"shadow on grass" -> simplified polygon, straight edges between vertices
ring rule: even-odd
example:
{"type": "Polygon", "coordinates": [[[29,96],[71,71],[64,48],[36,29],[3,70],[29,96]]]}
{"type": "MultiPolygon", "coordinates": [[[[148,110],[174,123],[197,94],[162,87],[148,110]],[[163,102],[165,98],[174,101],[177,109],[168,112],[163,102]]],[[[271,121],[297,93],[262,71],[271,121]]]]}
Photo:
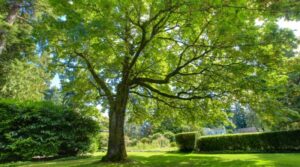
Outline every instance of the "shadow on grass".
{"type": "Polygon", "coordinates": [[[185,154],[181,153],[183,154],[173,154],[175,155],[168,154],[154,155],[146,157],[147,156],[145,156],[132,155],[128,157],[132,160],[131,162],[119,163],[105,163],[98,161],[93,162],[88,164],[85,164],[77,165],[77,167],[87,167],[85,166],[94,167],[213,167],[224,167],[222,166],[231,167],[252,167],[257,165],[257,161],[253,160],[246,160],[248,161],[235,159],[236,160],[228,160],[213,156],[207,156],[203,157],[195,156],[189,156],[189,154],[185,154]]]}

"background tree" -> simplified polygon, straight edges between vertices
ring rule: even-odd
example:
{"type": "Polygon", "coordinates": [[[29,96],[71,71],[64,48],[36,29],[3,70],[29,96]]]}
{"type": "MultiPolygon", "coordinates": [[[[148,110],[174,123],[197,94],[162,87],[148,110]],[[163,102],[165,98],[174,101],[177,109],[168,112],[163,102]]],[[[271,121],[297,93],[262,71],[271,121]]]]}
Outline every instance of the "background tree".
{"type": "Polygon", "coordinates": [[[23,6],[24,1],[15,0],[13,1],[8,1],[2,0],[1,3],[1,19],[0,38],[0,54],[1,56],[3,51],[6,47],[7,39],[9,35],[9,30],[13,25],[18,19],[17,17],[18,17],[21,7],[22,4],[23,6]],[[2,13],[4,13],[5,11],[6,15],[2,13]]]}
{"type": "Polygon", "coordinates": [[[0,76],[0,98],[15,98],[21,100],[43,100],[43,94],[46,89],[49,78],[50,77],[46,69],[47,65],[47,58],[43,56],[41,50],[32,35],[35,17],[38,15],[37,8],[39,8],[38,12],[43,9],[43,5],[45,5],[45,1],[25,0],[1,0],[0,3],[0,76]]]}
{"type": "Polygon", "coordinates": [[[36,64],[30,63],[16,59],[16,60],[10,62],[5,65],[3,70],[6,76],[2,78],[3,84],[0,88],[0,98],[9,98],[21,100],[31,100],[40,101],[44,99],[44,92],[48,87],[46,83],[50,76],[45,72],[43,68],[37,66],[36,64]]]}
{"type": "Polygon", "coordinates": [[[233,122],[236,126],[236,128],[246,128],[247,126],[246,118],[246,114],[244,108],[240,105],[242,104],[236,103],[232,106],[232,111],[234,114],[232,120],[233,118],[233,122]]]}
{"type": "Polygon", "coordinates": [[[61,91],[61,89],[60,91],[57,87],[53,87],[45,91],[45,100],[47,101],[51,101],[55,104],[61,104],[59,105],[63,104],[63,95],[61,91]]]}
{"type": "Polygon", "coordinates": [[[175,114],[183,119],[200,120],[211,120],[218,123],[228,119],[223,109],[229,107],[233,102],[247,94],[248,96],[266,94],[268,87],[277,84],[268,80],[284,80],[285,77],[278,75],[280,66],[284,61],[286,54],[293,55],[293,50],[296,46],[296,40],[291,31],[279,29],[276,23],[276,18],[281,17],[296,18],[299,10],[299,1],[210,1],[205,0],[193,1],[178,1],[174,0],[156,1],[65,1],[50,0],[53,11],[43,15],[39,21],[36,34],[46,50],[50,50],[54,64],[63,66],[65,70],[60,70],[59,73],[67,73],[72,76],[72,80],[67,80],[68,84],[79,84],[80,95],[86,94],[96,102],[101,104],[104,109],[109,110],[109,139],[107,155],[102,160],[107,161],[121,161],[127,158],[124,139],[124,124],[126,111],[142,115],[147,112],[146,117],[157,116],[161,108],[170,107],[174,113],[169,112],[164,114],[175,114]],[[265,24],[261,27],[255,24],[258,19],[264,20],[265,24]]]}

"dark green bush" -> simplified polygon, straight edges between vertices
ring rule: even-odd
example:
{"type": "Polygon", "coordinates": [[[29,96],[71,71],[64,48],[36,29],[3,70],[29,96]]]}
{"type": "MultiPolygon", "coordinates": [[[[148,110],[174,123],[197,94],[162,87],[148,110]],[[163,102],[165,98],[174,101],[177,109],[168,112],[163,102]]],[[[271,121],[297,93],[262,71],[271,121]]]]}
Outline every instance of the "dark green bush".
{"type": "Polygon", "coordinates": [[[83,116],[79,113],[63,107],[54,105],[47,102],[18,102],[11,100],[0,100],[0,161],[29,160],[35,157],[44,157],[67,156],[89,151],[94,141],[94,138],[100,130],[97,122],[91,118],[83,116]]]}
{"type": "Polygon", "coordinates": [[[155,140],[162,137],[164,135],[161,133],[156,133],[151,136],[150,137],[151,140],[155,140]]]}
{"type": "Polygon", "coordinates": [[[177,146],[176,142],[171,142],[170,145],[172,147],[176,147],[177,146]]]}
{"type": "Polygon", "coordinates": [[[145,137],[141,139],[140,138],[140,142],[144,144],[148,144],[147,143],[149,144],[151,141],[149,138],[145,137]]]}
{"type": "Polygon", "coordinates": [[[138,141],[138,140],[133,138],[133,140],[132,138],[128,144],[128,146],[131,146],[132,147],[137,145],[138,141]]]}
{"type": "Polygon", "coordinates": [[[175,139],[178,147],[179,147],[179,151],[184,152],[190,152],[194,150],[196,135],[196,133],[194,132],[188,132],[186,133],[180,133],[175,135],[175,139]]]}
{"type": "Polygon", "coordinates": [[[300,151],[300,130],[296,130],[292,131],[288,131],[272,132],[260,133],[238,134],[232,135],[212,136],[202,137],[197,140],[197,151],[204,152],[215,151],[220,152],[224,151],[235,152],[289,152],[300,151]]]}

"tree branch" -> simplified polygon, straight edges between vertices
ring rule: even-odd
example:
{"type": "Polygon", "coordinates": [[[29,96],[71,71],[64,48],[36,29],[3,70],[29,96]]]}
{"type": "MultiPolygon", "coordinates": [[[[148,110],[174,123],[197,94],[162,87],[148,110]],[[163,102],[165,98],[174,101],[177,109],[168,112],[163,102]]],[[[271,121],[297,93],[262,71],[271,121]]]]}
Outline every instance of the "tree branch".
{"type": "Polygon", "coordinates": [[[142,78],[136,77],[138,78],[133,79],[132,84],[139,84],[147,82],[148,83],[162,84],[166,84],[169,83],[170,79],[176,75],[180,73],[180,70],[187,66],[191,63],[197,60],[205,55],[211,51],[213,49],[211,49],[204,52],[200,55],[193,58],[188,61],[187,61],[182,65],[180,65],[171,72],[170,73],[166,75],[164,79],[158,79],[146,78],[142,78]]]}
{"type": "Polygon", "coordinates": [[[82,53],[76,52],[75,50],[76,55],[77,55],[82,58],[85,62],[86,64],[88,69],[92,75],[94,79],[99,86],[103,91],[107,97],[110,103],[114,103],[112,102],[114,101],[112,93],[106,84],[104,80],[103,80],[99,77],[94,69],[94,68],[86,56],[82,53]]]}
{"type": "Polygon", "coordinates": [[[132,61],[130,62],[129,69],[130,69],[134,66],[141,54],[141,53],[146,46],[155,36],[163,26],[166,22],[170,16],[170,13],[180,5],[174,5],[172,6],[159,11],[158,13],[151,18],[145,22],[141,24],[140,22],[134,22],[129,16],[128,18],[131,23],[139,27],[142,31],[142,37],[138,49],[134,55],[132,61]],[[157,23],[153,25],[151,33],[149,38],[147,40],[147,26],[159,18],[163,13],[167,13],[159,19],[157,23]]]}
{"type": "Polygon", "coordinates": [[[162,92],[160,90],[156,89],[149,85],[145,83],[140,83],[139,85],[150,90],[151,91],[156,93],[160,95],[165,97],[174,99],[187,100],[200,99],[211,98],[211,97],[210,93],[209,95],[201,96],[196,96],[196,95],[188,97],[181,97],[180,94],[176,95],[173,95],[162,92]]]}
{"type": "Polygon", "coordinates": [[[130,91],[130,93],[132,93],[141,97],[153,99],[157,100],[157,101],[162,103],[168,106],[169,107],[173,108],[182,109],[182,107],[180,107],[173,104],[177,104],[175,103],[171,103],[164,100],[156,96],[150,95],[148,96],[136,91],[130,91]]]}

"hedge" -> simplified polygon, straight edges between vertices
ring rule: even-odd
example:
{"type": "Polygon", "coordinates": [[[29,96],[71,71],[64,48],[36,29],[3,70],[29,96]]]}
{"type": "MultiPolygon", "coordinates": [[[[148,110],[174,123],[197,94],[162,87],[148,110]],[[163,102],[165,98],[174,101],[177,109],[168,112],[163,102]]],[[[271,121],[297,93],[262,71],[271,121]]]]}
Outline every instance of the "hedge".
{"type": "Polygon", "coordinates": [[[189,152],[193,151],[195,147],[196,133],[197,132],[187,132],[185,133],[180,133],[175,135],[175,139],[178,147],[179,147],[179,151],[184,152],[189,152]]]}
{"type": "Polygon", "coordinates": [[[196,150],[200,152],[213,152],[211,151],[218,152],[300,152],[300,130],[294,130],[292,131],[287,131],[271,132],[259,133],[237,134],[232,135],[212,136],[200,137],[197,141],[196,150]]]}
{"type": "Polygon", "coordinates": [[[95,140],[95,136],[97,136],[100,130],[98,122],[92,119],[70,109],[54,105],[48,102],[19,102],[12,100],[0,100],[0,162],[19,160],[30,160],[35,157],[50,157],[75,155],[80,153],[89,151],[95,140]]]}

